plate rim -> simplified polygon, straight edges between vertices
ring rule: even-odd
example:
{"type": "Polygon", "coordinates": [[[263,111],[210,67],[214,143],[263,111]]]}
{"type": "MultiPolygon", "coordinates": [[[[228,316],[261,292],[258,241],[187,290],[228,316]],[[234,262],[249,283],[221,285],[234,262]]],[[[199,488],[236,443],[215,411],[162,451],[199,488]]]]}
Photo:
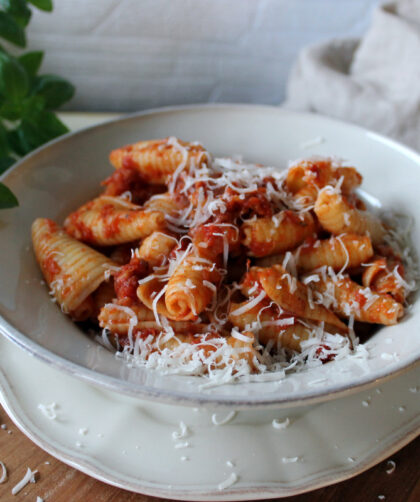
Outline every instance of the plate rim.
{"type": "MultiPolygon", "coordinates": [[[[297,397],[272,397],[255,398],[250,401],[245,398],[232,398],[228,396],[214,396],[210,394],[190,394],[172,390],[158,389],[145,385],[141,385],[106,375],[72,362],[50,351],[22,333],[0,315],[0,333],[31,355],[56,368],[97,387],[120,392],[127,395],[165,403],[175,403],[190,406],[197,404],[219,407],[254,408],[273,408],[298,406],[331,400],[367,389],[398,376],[420,364],[420,353],[412,355],[402,363],[395,363],[394,368],[391,372],[385,368],[361,377],[358,382],[351,384],[342,383],[332,390],[325,392],[315,389],[297,397]]],[[[258,110],[296,116],[312,120],[318,118],[326,122],[342,126],[367,135],[373,139],[390,147],[418,163],[420,169],[420,153],[402,143],[360,126],[323,115],[291,110],[271,105],[216,103],[205,103],[203,104],[179,105],[153,108],[116,117],[99,124],[94,124],[53,139],[22,158],[11,168],[0,176],[0,181],[5,181],[29,160],[33,160],[39,154],[59,143],[65,143],[75,136],[82,135],[91,130],[98,130],[102,128],[111,127],[117,123],[154,115],[214,109],[226,110],[258,110]]]]}
{"type": "MultiPolygon", "coordinates": [[[[155,482],[147,482],[146,487],[142,486],[141,480],[137,482],[119,479],[117,475],[109,473],[107,468],[97,459],[87,457],[86,453],[78,455],[65,449],[65,447],[51,439],[36,425],[32,421],[22,408],[6,374],[0,369],[0,403],[19,430],[39,447],[64,463],[100,481],[119,488],[146,495],[175,500],[208,501],[237,500],[254,500],[280,498],[301,494],[344,481],[358,475],[376,465],[392,455],[420,435],[420,415],[418,414],[407,424],[400,428],[392,435],[393,439],[389,442],[389,436],[381,442],[362,460],[357,462],[352,468],[350,464],[343,467],[337,468],[314,479],[315,473],[308,480],[308,476],[303,483],[293,482],[294,486],[274,485],[274,483],[256,486],[230,487],[221,492],[216,489],[212,491],[204,490],[186,490],[180,489],[174,492],[169,488],[164,488],[155,482]],[[40,436],[39,429],[46,439],[40,436]]],[[[84,385],[79,380],[76,385],[84,385]]],[[[54,367],[51,371],[57,371],[54,367]]]]}

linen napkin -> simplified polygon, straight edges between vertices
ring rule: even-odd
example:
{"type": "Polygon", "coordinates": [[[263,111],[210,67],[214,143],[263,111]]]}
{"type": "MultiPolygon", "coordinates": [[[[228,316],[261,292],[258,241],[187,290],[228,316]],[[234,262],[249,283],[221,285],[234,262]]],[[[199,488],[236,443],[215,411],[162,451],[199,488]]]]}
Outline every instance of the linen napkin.
{"type": "Polygon", "coordinates": [[[301,52],[289,78],[285,106],[290,109],[303,110],[317,112],[359,124],[397,139],[420,151],[420,0],[401,0],[380,6],[374,13],[372,25],[362,40],[350,39],[334,40],[306,48],[301,52]]]}

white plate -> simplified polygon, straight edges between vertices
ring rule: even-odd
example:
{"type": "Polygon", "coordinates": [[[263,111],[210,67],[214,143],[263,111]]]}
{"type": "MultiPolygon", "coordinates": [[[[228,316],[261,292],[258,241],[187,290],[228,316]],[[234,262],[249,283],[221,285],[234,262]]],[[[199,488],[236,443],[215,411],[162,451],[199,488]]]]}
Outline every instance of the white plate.
{"type": "Polygon", "coordinates": [[[214,412],[217,422],[228,416],[230,410],[216,411],[152,403],[100,390],[54,369],[29,356],[0,335],[0,380],[1,402],[15,423],[35,443],[66,463],[98,479],[126,489],[159,497],[187,500],[245,500],[283,497],[310,490],[351,477],[379,462],[414,438],[420,429],[420,368],[415,369],[371,391],[317,405],[278,410],[240,410],[228,424],[216,426],[211,421],[214,412]],[[38,408],[39,403],[46,405],[57,402],[57,419],[51,421],[38,408]],[[173,440],[172,433],[180,430],[180,420],[189,428],[186,438],[173,440]],[[222,491],[217,487],[233,474],[238,475],[238,482],[222,491]],[[273,419],[281,421],[290,420],[290,425],[283,430],[272,428],[273,419]],[[176,448],[184,442],[188,442],[190,447],[176,448]],[[284,463],[294,457],[299,457],[296,462],[284,463]],[[79,429],[88,429],[86,434],[80,435],[79,429]],[[231,460],[233,467],[226,465],[231,460]]]}
{"type": "Polygon", "coordinates": [[[17,194],[21,202],[20,208],[0,212],[0,258],[2,279],[0,287],[0,331],[20,346],[48,363],[97,385],[124,393],[172,403],[207,404],[243,407],[290,405],[323,400],[370,385],[381,379],[405,370],[420,359],[420,302],[416,303],[411,311],[399,325],[380,330],[366,345],[371,356],[366,362],[353,359],[332,362],[322,367],[291,376],[279,383],[254,383],[201,389],[202,379],[194,377],[164,376],[153,370],[127,368],[109,352],[91,341],[52,303],[46,287],[40,283],[41,275],[32,253],[30,242],[30,225],[36,216],[50,217],[61,223],[66,214],[100,191],[99,182],[112,171],[107,159],[110,149],[141,139],[175,135],[189,140],[198,139],[217,155],[241,152],[249,160],[285,167],[290,159],[314,154],[337,155],[355,164],[364,176],[364,189],[386,206],[417,217],[413,237],[416,248],[420,250],[420,207],[418,203],[418,188],[420,184],[420,157],[412,151],[392,141],[360,128],[323,117],[289,112],[274,107],[215,105],[165,109],[135,115],[74,133],[50,144],[22,160],[6,177],[6,182],[17,194]],[[304,151],[301,144],[319,136],[326,140],[304,151]]]}

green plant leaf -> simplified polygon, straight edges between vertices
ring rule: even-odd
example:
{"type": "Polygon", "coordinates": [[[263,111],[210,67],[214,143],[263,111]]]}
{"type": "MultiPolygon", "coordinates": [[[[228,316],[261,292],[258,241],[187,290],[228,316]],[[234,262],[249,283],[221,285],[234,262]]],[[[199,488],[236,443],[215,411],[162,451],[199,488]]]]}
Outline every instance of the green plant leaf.
{"type": "Polygon", "coordinates": [[[18,121],[21,117],[22,111],[22,107],[20,102],[4,101],[0,107],[0,117],[10,121],[18,121]]]}
{"type": "Polygon", "coordinates": [[[10,189],[2,183],[0,183],[0,209],[4,209],[11,208],[18,206],[19,204],[17,199],[10,189]]]}
{"type": "Polygon", "coordinates": [[[27,95],[29,88],[29,80],[25,69],[19,61],[12,57],[7,56],[4,54],[0,54],[0,90],[7,100],[14,102],[17,102],[27,95]]]}
{"type": "Polygon", "coordinates": [[[23,66],[30,77],[35,77],[42,63],[43,58],[44,54],[42,51],[33,51],[22,55],[18,59],[22,66],[23,66]]]}
{"type": "MultiPolygon", "coordinates": [[[[3,157],[8,156],[8,155],[10,151],[10,146],[8,141],[7,132],[6,128],[0,123],[0,158],[3,157]]],[[[0,174],[2,171],[0,167],[0,169],[0,174]]]]}
{"type": "Polygon", "coordinates": [[[45,143],[69,131],[68,128],[58,119],[54,113],[45,110],[32,117],[23,119],[16,130],[20,146],[24,150],[25,154],[31,151],[45,143]]]}
{"type": "Polygon", "coordinates": [[[7,131],[7,137],[8,143],[10,146],[11,150],[20,156],[25,155],[27,152],[24,146],[25,145],[22,145],[20,137],[18,133],[18,129],[14,129],[14,130],[7,131]]]}
{"type": "Polygon", "coordinates": [[[53,4],[52,0],[29,0],[29,2],[38,8],[45,11],[50,12],[53,10],[53,4]]]}
{"type": "Polygon", "coordinates": [[[32,116],[36,116],[45,109],[45,98],[38,96],[30,96],[22,101],[21,111],[22,109],[22,118],[31,118],[32,116]]]}
{"type": "Polygon", "coordinates": [[[6,13],[10,14],[14,19],[21,27],[25,27],[29,23],[31,16],[32,12],[27,6],[26,0],[0,0],[0,5],[6,13]]]}
{"type": "Polygon", "coordinates": [[[0,36],[10,42],[20,47],[26,47],[26,38],[24,30],[15,20],[12,16],[3,11],[0,11],[0,36]]]}
{"type": "Polygon", "coordinates": [[[0,174],[2,174],[4,172],[16,162],[16,159],[13,158],[8,156],[3,156],[5,157],[0,157],[0,174]]]}
{"type": "Polygon", "coordinates": [[[57,108],[72,98],[75,91],[74,86],[64,79],[55,75],[43,75],[38,77],[34,85],[32,92],[34,95],[43,97],[45,100],[45,108],[52,110],[57,108]]]}
{"type": "Polygon", "coordinates": [[[10,121],[16,121],[23,118],[29,118],[29,119],[33,116],[35,116],[45,108],[45,102],[44,98],[36,96],[31,96],[20,101],[5,101],[0,107],[0,117],[4,118],[10,121]]]}

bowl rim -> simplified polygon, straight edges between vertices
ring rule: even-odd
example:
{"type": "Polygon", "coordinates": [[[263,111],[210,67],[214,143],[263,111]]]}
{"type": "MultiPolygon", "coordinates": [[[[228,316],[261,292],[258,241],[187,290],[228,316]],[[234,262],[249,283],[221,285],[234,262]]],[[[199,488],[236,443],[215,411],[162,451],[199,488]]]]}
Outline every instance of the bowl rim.
{"type": "MultiPolygon", "coordinates": [[[[296,396],[290,397],[275,396],[271,395],[246,397],[231,397],[227,395],[217,395],[176,391],[137,384],[110,376],[82,366],[52,352],[22,333],[0,315],[0,333],[29,354],[56,368],[97,387],[122,393],[134,397],[160,402],[191,406],[199,404],[205,406],[237,408],[275,408],[301,406],[334,399],[376,386],[407,371],[420,363],[420,354],[414,354],[394,364],[392,372],[385,368],[373,371],[354,382],[338,384],[335,388],[324,391],[320,389],[297,391],[296,396]]],[[[38,155],[58,143],[64,143],[79,135],[94,130],[110,127],[117,123],[154,115],[214,109],[225,110],[256,110],[295,116],[312,120],[316,119],[365,134],[369,137],[388,146],[416,162],[420,166],[420,154],[413,149],[385,136],[360,126],[319,114],[296,111],[271,105],[216,103],[206,103],[202,104],[178,105],[153,108],[127,114],[65,134],[48,142],[20,159],[13,166],[0,176],[0,182],[4,181],[29,160],[33,160],[38,155]]]]}

